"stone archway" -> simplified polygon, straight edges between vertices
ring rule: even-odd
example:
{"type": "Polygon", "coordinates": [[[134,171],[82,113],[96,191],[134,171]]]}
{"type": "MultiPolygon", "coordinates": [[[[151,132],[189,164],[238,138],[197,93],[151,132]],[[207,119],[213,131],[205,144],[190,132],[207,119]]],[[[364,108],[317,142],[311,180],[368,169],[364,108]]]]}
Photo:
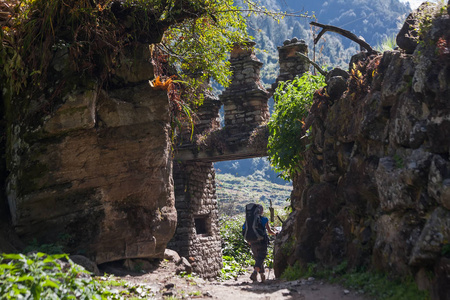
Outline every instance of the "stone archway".
{"type": "MultiPolygon", "coordinates": [[[[269,119],[268,101],[270,94],[262,85],[259,74],[262,64],[256,57],[253,49],[254,43],[250,43],[245,48],[236,44],[231,53],[230,63],[233,74],[230,86],[220,95],[219,99],[211,95],[206,98],[198,113],[200,121],[195,130],[195,139],[177,147],[174,162],[173,174],[175,194],[175,204],[178,216],[178,223],[175,235],[167,247],[177,251],[181,256],[188,257],[195,272],[203,277],[210,278],[218,275],[222,266],[221,240],[219,231],[214,162],[267,156],[267,147],[268,131],[266,125],[269,119]],[[225,119],[225,126],[221,129],[218,121],[220,105],[224,105],[225,119]]],[[[307,47],[304,42],[298,42],[296,39],[279,48],[280,56],[280,73],[279,80],[288,80],[302,74],[308,70],[309,64],[294,54],[298,52],[307,53],[307,47]]]]}

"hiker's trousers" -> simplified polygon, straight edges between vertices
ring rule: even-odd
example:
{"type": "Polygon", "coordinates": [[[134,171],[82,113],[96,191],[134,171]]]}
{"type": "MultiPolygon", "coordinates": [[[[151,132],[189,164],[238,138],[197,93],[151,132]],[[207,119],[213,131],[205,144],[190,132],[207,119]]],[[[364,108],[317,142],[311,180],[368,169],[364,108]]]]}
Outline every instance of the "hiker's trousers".
{"type": "Polygon", "coordinates": [[[251,249],[255,260],[255,264],[254,267],[258,267],[260,268],[260,272],[263,273],[264,271],[264,261],[267,255],[267,251],[268,245],[266,239],[263,240],[258,242],[251,243],[251,249]]]}

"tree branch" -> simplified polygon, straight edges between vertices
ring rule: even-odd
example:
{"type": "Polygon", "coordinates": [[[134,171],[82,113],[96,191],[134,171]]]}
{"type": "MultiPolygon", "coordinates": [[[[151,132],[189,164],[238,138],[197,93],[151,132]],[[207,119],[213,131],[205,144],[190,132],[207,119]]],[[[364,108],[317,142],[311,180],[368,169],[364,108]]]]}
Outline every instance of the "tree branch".
{"type": "Polygon", "coordinates": [[[354,34],[349,31],[334,26],[321,24],[316,22],[310,22],[310,24],[314,26],[320,27],[323,29],[322,30],[314,40],[314,44],[318,44],[317,43],[323,34],[327,31],[329,31],[337,33],[357,43],[363,48],[367,49],[370,55],[372,53],[377,53],[377,51],[373,50],[371,46],[366,42],[363,40],[359,38],[354,34]]]}
{"type": "Polygon", "coordinates": [[[296,52],[297,55],[306,59],[310,63],[324,76],[328,75],[327,74],[327,72],[321,69],[321,68],[318,64],[311,60],[307,56],[300,52],[296,52]]]}

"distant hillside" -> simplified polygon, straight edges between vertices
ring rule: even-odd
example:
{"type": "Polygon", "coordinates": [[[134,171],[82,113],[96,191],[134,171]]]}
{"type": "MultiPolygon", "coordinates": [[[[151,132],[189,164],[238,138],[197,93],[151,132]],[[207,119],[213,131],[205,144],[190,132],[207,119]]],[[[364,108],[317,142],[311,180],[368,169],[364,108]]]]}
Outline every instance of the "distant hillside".
{"type": "Polygon", "coordinates": [[[292,183],[281,184],[273,183],[261,177],[256,178],[252,175],[246,176],[235,176],[235,175],[217,172],[216,175],[216,194],[218,199],[219,213],[227,215],[234,215],[245,211],[245,206],[247,203],[254,202],[261,203],[267,207],[269,207],[269,199],[271,199],[274,207],[282,208],[290,204],[285,200],[289,197],[292,190],[292,183]]]}
{"type": "Polygon", "coordinates": [[[235,176],[242,177],[246,177],[250,175],[257,180],[262,179],[270,181],[279,184],[284,185],[288,183],[282,179],[276,176],[278,175],[271,170],[269,161],[265,156],[260,158],[246,159],[240,160],[220,162],[215,163],[215,167],[218,173],[228,173],[235,176]]]}
{"type": "Polygon", "coordinates": [[[280,0],[280,8],[284,10],[293,11],[304,10],[313,13],[318,22],[340,27],[348,30],[359,36],[363,36],[368,43],[372,45],[376,45],[385,38],[397,33],[410,9],[409,5],[402,3],[398,0],[374,0],[370,1],[364,0],[338,0],[316,1],[280,0]]]}
{"type": "MultiPolygon", "coordinates": [[[[339,66],[347,69],[351,57],[359,51],[359,45],[335,33],[326,33],[315,47],[315,56],[313,41],[314,33],[309,24],[312,20],[322,23],[337,26],[350,31],[364,38],[370,45],[375,46],[380,44],[386,39],[397,33],[410,10],[408,6],[397,0],[376,0],[372,1],[362,0],[334,0],[322,1],[308,0],[304,1],[290,0],[262,0],[261,3],[271,10],[280,10],[290,12],[306,12],[315,18],[300,18],[286,17],[279,22],[267,16],[253,16],[249,18],[251,33],[255,38],[256,45],[260,50],[257,56],[264,64],[262,72],[262,81],[268,85],[275,81],[278,71],[277,61],[278,57],[277,47],[282,45],[284,40],[294,37],[305,40],[309,47],[310,58],[314,58],[322,66],[334,67],[339,66]]],[[[314,34],[321,32],[319,27],[314,34]]]]}

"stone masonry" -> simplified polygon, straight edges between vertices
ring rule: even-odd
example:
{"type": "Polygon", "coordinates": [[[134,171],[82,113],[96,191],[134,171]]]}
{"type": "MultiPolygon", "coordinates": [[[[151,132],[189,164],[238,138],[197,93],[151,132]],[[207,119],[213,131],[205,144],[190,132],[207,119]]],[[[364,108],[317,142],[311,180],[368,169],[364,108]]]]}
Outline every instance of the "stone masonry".
{"type": "Polygon", "coordinates": [[[204,162],[184,162],[181,164],[174,164],[174,175],[176,202],[176,207],[178,215],[178,223],[175,235],[168,245],[168,248],[174,249],[182,256],[187,257],[191,264],[194,272],[205,278],[212,278],[218,275],[222,266],[222,262],[221,239],[219,233],[217,202],[215,191],[215,171],[212,163],[204,162]]]}
{"type": "Polygon", "coordinates": [[[220,119],[219,112],[221,105],[221,103],[217,96],[210,92],[207,92],[203,104],[199,108],[197,112],[197,116],[198,120],[195,125],[194,133],[200,133],[206,130],[215,130],[220,129],[220,119]]]}
{"type": "Polygon", "coordinates": [[[269,112],[267,102],[269,97],[269,93],[263,87],[259,76],[261,68],[263,64],[257,59],[253,50],[255,43],[249,42],[247,46],[235,45],[231,53],[230,63],[233,73],[230,86],[221,94],[220,99],[224,105],[225,117],[225,126],[230,126],[244,125],[253,128],[269,120],[269,112]]]}
{"type": "Polygon", "coordinates": [[[295,37],[290,40],[284,41],[283,46],[279,47],[278,46],[279,56],[280,73],[275,82],[272,86],[271,91],[273,93],[278,85],[279,82],[282,81],[293,80],[296,76],[300,76],[309,70],[309,62],[304,58],[295,54],[298,52],[304,54],[306,57],[308,53],[308,47],[304,40],[299,40],[295,37]]]}

